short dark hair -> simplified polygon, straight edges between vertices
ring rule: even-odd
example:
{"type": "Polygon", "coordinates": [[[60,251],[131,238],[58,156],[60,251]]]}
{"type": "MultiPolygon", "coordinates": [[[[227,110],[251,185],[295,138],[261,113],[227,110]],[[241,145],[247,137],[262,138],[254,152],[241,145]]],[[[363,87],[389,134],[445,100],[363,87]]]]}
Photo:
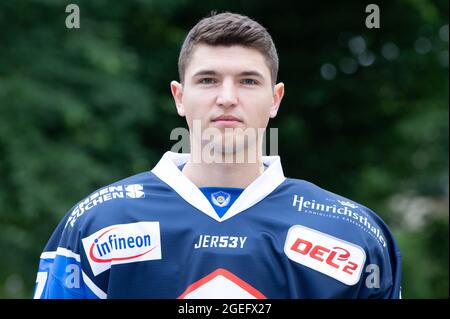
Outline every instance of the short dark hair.
{"type": "Polygon", "coordinates": [[[272,84],[275,84],[278,71],[278,57],[276,49],[272,39],[266,29],[257,22],[246,16],[228,12],[217,14],[213,11],[210,16],[202,19],[191,29],[185,39],[181,49],[178,62],[178,67],[180,80],[183,84],[186,69],[196,45],[201,43],[214,46],[224,45],[225,46],[240,45],[244,47],[256,49],[264,56],[267,64],[271,72],[272,84]]]}

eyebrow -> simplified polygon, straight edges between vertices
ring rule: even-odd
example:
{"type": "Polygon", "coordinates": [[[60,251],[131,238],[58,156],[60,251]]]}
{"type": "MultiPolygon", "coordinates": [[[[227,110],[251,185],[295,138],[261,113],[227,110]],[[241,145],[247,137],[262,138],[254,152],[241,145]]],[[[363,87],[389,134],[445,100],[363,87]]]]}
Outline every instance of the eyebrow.
{"type": "MultiPolygon", "coordinates": [[[[200,70],[193,75],[193,77],[204,76],[217,76],[219,73],[213,70],[200,70]]],[[[259,78],[264,79],[263,75],[260,73],[256,71],[244,71],[240,73],[239,72],[238,76],[254,76],[259,78]]]]}
{"type": "Polygon", "coordinates": [[[218,73],[212,70],[201,70],[197,72],[192,76],[194,77],[208,75],[213,75],[213,76],[218,74],[218,73]]]}
{"type": "Polygon", "coordinates": [[[244,71],[239,74],[239,76],[254,76],[259,78],[264,79],[263,75],[260,73],[256,71],[244,71]]]}

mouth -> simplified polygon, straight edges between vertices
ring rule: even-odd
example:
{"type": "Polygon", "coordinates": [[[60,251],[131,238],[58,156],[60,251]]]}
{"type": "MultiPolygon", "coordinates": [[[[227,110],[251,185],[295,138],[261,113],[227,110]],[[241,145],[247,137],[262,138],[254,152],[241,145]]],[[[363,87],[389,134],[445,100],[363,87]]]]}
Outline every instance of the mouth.
{"type": "Polygon", "coordinates": [[[230,115],[222,115],[212,120],[213,123],[222,126],[232,126],[239,125],[243,121],[238,118],[234,116],[230,115]]]}

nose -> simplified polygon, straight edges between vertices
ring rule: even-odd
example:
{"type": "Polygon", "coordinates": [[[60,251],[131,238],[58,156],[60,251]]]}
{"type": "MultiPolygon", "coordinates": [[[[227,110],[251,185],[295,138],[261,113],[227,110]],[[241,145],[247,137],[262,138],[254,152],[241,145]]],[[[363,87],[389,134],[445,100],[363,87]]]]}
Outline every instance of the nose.
{"type": "Polygon", "coordinates": [[[238,102],[237,90],[232,80],[226,80],[223,81],[221,86],[220,86],[217,98],[217,104],[222,107],[227,108],[234,106],[236,106],[238,102]]]}

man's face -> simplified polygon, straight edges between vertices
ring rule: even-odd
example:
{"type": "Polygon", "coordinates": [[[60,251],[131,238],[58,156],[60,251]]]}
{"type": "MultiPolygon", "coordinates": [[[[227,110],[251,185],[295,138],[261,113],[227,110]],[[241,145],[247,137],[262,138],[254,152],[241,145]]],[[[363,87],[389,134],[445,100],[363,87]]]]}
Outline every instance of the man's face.
{"type": "Polygon", "coordinates": [[[270,117],[275,117],[284,92],[284,87],[282,83],[272,86],[271,74],[263,55],[257,50],[240,46],[213,46],[202,44],[196,46],[185,72],[184,86],[174,81],[170,84],[177,106],[177,110],[180,115],[186,117],[189,128],[192,133],[194,120],[200,121],[202,131],[209,128],[218,128],[223,135],[226,128],[256,129],[261,128],[266,128],[270,117]]]}

